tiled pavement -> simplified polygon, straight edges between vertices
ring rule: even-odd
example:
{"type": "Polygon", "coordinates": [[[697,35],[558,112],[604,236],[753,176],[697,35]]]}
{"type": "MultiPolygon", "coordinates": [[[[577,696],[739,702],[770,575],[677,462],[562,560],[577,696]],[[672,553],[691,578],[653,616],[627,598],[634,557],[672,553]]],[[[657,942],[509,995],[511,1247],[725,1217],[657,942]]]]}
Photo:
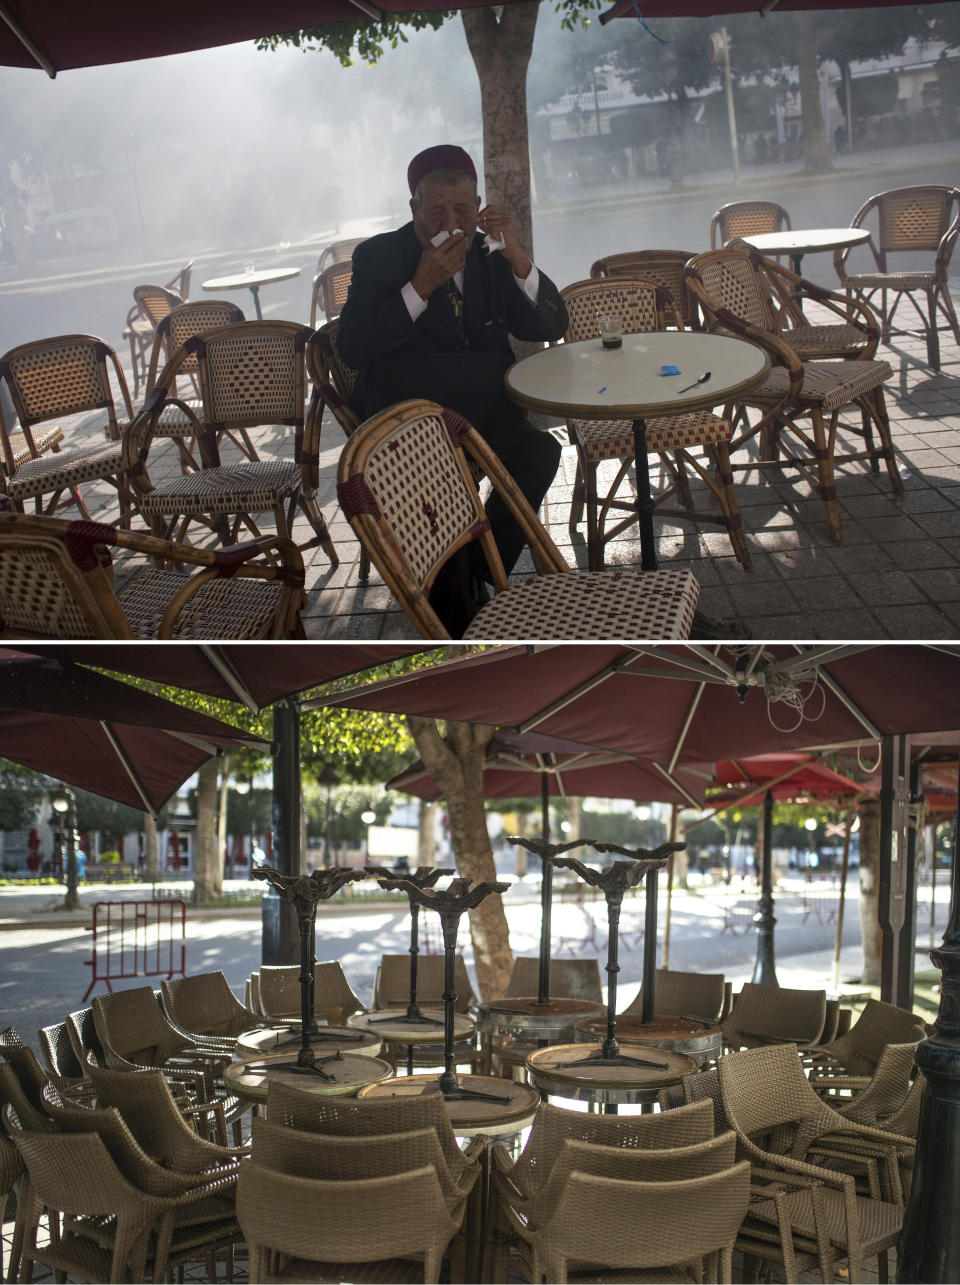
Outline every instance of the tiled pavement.
{"type": "MultiPolygon", "coordinates": [[[[781,473],[751,471],[736,474],[738,495],[753,562],[752,571],[742,571],[719,527],[657,522],[661,566],[692,569],[701,583],[701,611],[757,639],[946,639],[960,635],[960,354],[949,333],[942,336],[942,372],[934,373],[926,364],[925,342],[918,336],[900,336],[877,352],[894,367],[886,396],[905,492],[900,500],[893,495],[885,471],[873,474],[861,463],[838,467],[837,492],[843,519],[843,544],[833,543],[811,482],[792,468],[781,473]]],[[[336,503],[335,474],[343,434],[329,413],[323,424],[319,497],[339,553],[341,565],[333,571],[321,549],[306,551],[308,602],[303,616],[308,637],[316,639],[399,639],[417,636],[375,570],[366,585],[358,580],[359,548],[336,503]]],[[[559,474],[546,499],[549,530],[571,564],[586,565],[582,532],[572,540],[566,525],[576,462],[572,447],[565,446],[559,474]]],[[[639,566],[639,543],[631,530],[606,547],[607,565],[639,566]]],[[[264,459],[287,448],[279,429],[253,434],[264,459]]],[[[116,515],[109,488],[87,488],[98,519],[116,515]]],[[[150,471],[177,466],[172,446],[164,444],[151,456],[150,471]]],[[[515,575],[531,574],[532,567],[526,554],[515,575]]],[[[300,517],[296,536],[306,540],[310,530],[300,517]]]]}

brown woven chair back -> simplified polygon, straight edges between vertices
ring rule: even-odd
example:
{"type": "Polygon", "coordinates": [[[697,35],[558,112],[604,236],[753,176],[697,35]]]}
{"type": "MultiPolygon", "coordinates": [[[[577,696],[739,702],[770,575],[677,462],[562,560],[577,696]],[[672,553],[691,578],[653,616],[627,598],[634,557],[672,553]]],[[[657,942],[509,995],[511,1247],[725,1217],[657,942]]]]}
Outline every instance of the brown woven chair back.
{"type": "MultiPolygon", "coordinates": [[[[146,384],[147,394],[155,387],[160,361],[168,361],[174,353],[196,335],[218,328],[244,322],[243,311],[229,300],[198,300],[179,304],[158,322],[146,384]]],[[[193,375],[198,371],[197,355],[191,352],[183,355],[178,373],[193,375]]]]}
{"type": "Polygon", "coordinates": [[[815,1043],[823,1029],[826,1013],[826,996],[824,991],[795,989],[746,982],[735,999],[731,1013],[723,1023],[724,1039],[730,1047],[751,1047],[761,1044],[787,1043],[806,1044],[815,1043]]]}
{"type": "Polygon", "coordinates": [[[714,319],[717,308],[727,309],[737,317],[763,330],[776,331],[776,315],[771,296],[770,284],[763,270],[761,257],[749,249],[727,249],[696,256],[687,265],[699,273],[703,289],[696,292],[696,279],[691,285],[703,305],[703,292],[708,295],[713,308],[705,310],[712,329],[719,333],[733,333],[714,319]]]}
{"type": "MultiPolygon", "coordinates": [[[[890,1044],[883,1051],[868,1084],[847,1101],[831,1100],[831,1104],[845,1117],[863,1124],[879,1126],[892,1132],[903,1132],[892,1127],[888,1121],[900,1114],[911,1092],[912,1085],[918,1074],[916,1066],[916,1042],[902,1044],[890,1044]]],[[[916,1136],[914,1130],[907,1136],[916,1136]]]]}
{"type": "MultiPolygon", "coordinates": [[[[936,252],[951,224],[957,199],[957,189],[938,185],[918,185],[883,192],[873,197],[867,206],[876,210],[878,223],[877,249],[882,254],[907,251],[936,252]]],[[[856,219],[855,226],[861,226],[870,208],[862,208],[856,219]]]]}
{"type": "Polygon", "coordinates": [[[723,1133],[731,1127],[723,1108],[720,1091],[719,1075],[715,1066],[707,1070],[691,1073],[683,1077],[679,1084],[661,1090],[658,1096],[661,1111],[670,1111],[685,1105],[709,1103],[712,1109],[714,1131],[718,1135],[723,1133]]]}
{"type": "Polygon", "coordinates": [[[43,1102],[43,1090],[49,1078],[32,1049],[25,1045],[12,1027],[0,1032],[0,1054],[13,1071],[32,1106],[41,1113],[44,1109],[43,1102]]]}
{"type": "MultiPolygon", "coordinates": [[[[373,995],[374,1008],[381,1009],[408,1006],[410,990],[410,956],[406,954],[385,954],[382,958],[375,977],[373,995]]],[[[441,1007],[443,1003],[444,977],[444,956],[421,954],[418,958],[417,989],[417,1002],[427,1007],[441,1007]]],[[[463,956],[458,953],[455,957],[454,986],[456,990],[455,1011],[466,1012],[476,1006],[476,996],[471,985],[463,956]]]]}
{"type": "Polygon", "coordinates": [[[32,1104],[12,1066],[0,1061],[0,1106],[6,1115],[9,1108],[18,1123],[18,1127],[39,1131],[51,1130],[54,1126],[45,1110],[39,1109],[32,1104]]]}
{"type": "MultiPolygon", "coordinates": [[[[354,1013],[363,1011],[363,1005],[352,991],[338,961],[329,961],[314,964],[314,1013],[331,1018],[334,1023],[344,1020],[354,1013]]],[[[260,1006],[265,1016],[283,1016],[300,1013],[300,965],[268,965],[260,967],[258,980],[260,1006]]]]}
{"type": "Polygon", "coordinates": [[[561,291],[569,316],[569,327],[565,337],[568,342],[597,338],[599,334],[597,315],[605,313],[617,313],[622,317],[624,333],[641,333],[665,329],[669,319],[671,323],[676,321],[673,305],[673,296],[666,288],[654,282],[632,278],[611,277],[606,279],[581,281],[567,286],[561,291]]]}
{"type": "Polygon", "coordinates": [[[151,987],[139,987],[93,998],[92,1004],[95,1026],[106,1056],[107,1067],[114,1064],[114,1058],[147,1066],[162,1062],[185,1046],[183,1041],[164,1018],[151,987]]]}
{"type": "Polygon", "coordinates": [[[156,328],[159,323],[171,310],[184,302],[185,298],[180,292],[164,286],[152,284],[143,284],[135,287],[133,291],[135,302],[139,306],[142,316],[156,328]]]}
{"type": "Polygon", "coordinates": [[[825,1053],[838,1062],[852,1075],[872,1075],[885,1048],[890,1044],[912,1043],[923,1036],[921,1020],[913,1013],[893,1005],[872,998],[867,1000],[859,1017],[847,1033],[812,1050],[812,1056],[825,1053]]]}
{"type": "Polygon", "coordinates": [[[234,425],[281,424],[303,432],[305,375],[304,350],[310,330],[290,321],[251,321],[220,328],[194,337],[184,351],[196,353],[205,420],[208,425],[234,425]]]}
{"type": "Polygon", "coordinates": [[[668,289],[685,325],[691,325],[696,317],[682,275],[683,266],[697,252],[674,250],[644,250],[610,255],[596,261],[591,265],[590,274],[591,279],[625,276],[651,281],[668,289]]]}
{"type": "Polygon", "coordinates": [[[105,1054],[94,1021],[92,1008],[89,1007],[69,1013],[65,1019],[68,1033],[73,1050],[79,1063],[85,1067],[90,1056],[100,1065],[105,1065],[105,1054]]]}
{"type": "Polygon", "coordinates": [[[333,263],[317,273],[313,281],[311,304],[311,327],[315,329],[318,315],[321,311],[328,322],[338,317],[346,301],[352,278],[352,261],[346,260],[333,263]]]}
{"type": "MultiPolygon", "coordinates": [[[[581,999],[602,1004],[602,988],[599,964],[596,959],[552,959],[550,965],[550,992],[552,996],[581,999]]],[[[539,958],[521,956],[515,958],[511,976],[505,993],[505,997],[519,997],[536,995],[538,991],[539,973],[539,958]]]]}
{"type": "Polygon", "coordinates": [[[353,251],[368,238],[362,237],[336,240],[326,246],[319,257],[318,261],[317,272],[321,274],[329,265],[346,262],[352,264],[353,251]]]}
{"type": "Polygon", "coordinates": [[[38,1032],[38,1040],[45,1063],[49,1071],[61,1082],[76,1081],[85,1078],[85,1068],[77,1057],[72,1044],[67,1023],[65,1021],[41,1028],[38,1032]]]}
{"type": "MultiPolygon", "coordinates": [[[[723,1008],[725,980],[723,974],[702,974],[657,968],[655,978],[655,1013],[688,1016],[712,1023],[718,1022],[723,1008]]],[[[642,1009],[642,986],[636,997],[624,1011],[624,1015],[639,1013],[642,1009]]]]}
{"type": "Polygon", "coordinates": [[[250,1278],[262,1282],[277,1278],[268,1275],[265,1250],[276,1250],[297,1260],[304,1279],[324,1279],[323,1268],[309,1269],[309,1264],[381,1263],[381,1279],[388,1281],[438,1281],[442,1256],[460,1224],[448,1213],[435,1171],[426,1166],[403,1174],[348,1182],[304,1179],[281,1174],[251,1161],[242,1167],[237,1187],[237,1214],[251,1253],[250,1278]],[[414,1276],[410,1260],[423,1256],[414,1276]]]}
{"type": "Polygon", "coordinates": [[[259,1017],[240,1003],[230,988],[222,971],[217,970],[212,972],[161,980],[161,991],[165,1010],[173,1022],[188,1032],[210,1035],[236,1036],[258,1024],[259,1017]]]}
{"type": "Polygon", "coordinates": [[[746,237],[763,233],[790,230],[792,225],[789,214],[785,208],[776,202],[764,201],[740,201],[726,204],[716,211],[711,220],[710,233],[711,249],[718,248],[733,237],[746,237]]]}
{"type": "Polygon", "coordinates": [[[311,378],[320,391],[326,404],[330,407],[348,438],[359,424],[359,418],[349,405],[360,373],[346,365],[340,356],[336,341],[339,322],[333,319],[318,329],[309,342],[307,349],[307,366],[311,378]]]}
{"type": "Polygon", "coordinates": [[[118,435],[115,401],[108,373],[108,360],[112,366],[127,417],[132,415],[126,382],[113,349],[94,336],[75,334],[49,338],[20,345],[8,351],[0,361],[0,374],[6,381],[21,428],[50,419],[92,410],[105,410],[107,414],[107,435],[115,439],[118,435]]]}

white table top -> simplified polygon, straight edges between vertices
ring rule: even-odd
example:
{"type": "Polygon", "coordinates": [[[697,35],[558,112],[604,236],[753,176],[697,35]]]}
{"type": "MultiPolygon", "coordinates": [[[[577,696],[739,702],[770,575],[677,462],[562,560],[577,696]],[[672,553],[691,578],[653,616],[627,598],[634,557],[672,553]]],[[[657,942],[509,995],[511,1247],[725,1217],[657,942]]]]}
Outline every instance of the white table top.
{"type": "Polygon", "coordinates": [[[866,228],[847,227],[796,229],[746,236],[739,238],[763,253],[800,255],[849,247],[865,243],[870,238],[870,230],[866,228]]]}
{"type": "Polygon", "coordinates": [[[210,279],[202,283],[202,290],[213,291],[247,288],[287,280],[300,275],[302,269],[294,267],[256,270],[251,273],[241,272],[210,279]]]}
{"type": "MultiPolygon", "coordinates": [[[[346,1020],[350,1027],[361,1028],[377,1034],[383,1039],[408,1044],[444,1043],[443,1011],[429,1010],[428,1016],[438,1020],[440,1024],[398,1021],[390,1022],[390,1018],[399,1019],[405,1017],[406,1008],[372,1010],[367,1013],[355,1014],[346,1020]]],[[[463,1014],[454,1013],[454,1040],[461,1040],[471,1034],[476,1027],[473,1019],[463,1014]]]]}
{"type": "Polygon", "coordinates": [[[507,394],[524,406],[584,419],[635,419],[712,407],[760,383],[770,369],[770,359],[762,349],[738,339],[690,331],[671,331],[624,335],[622,348],[605,351],[599,338],[563,344],[537,352],[511,366],[504,377],[507,394]],[[660,376],[659,368],[667,363],[680,367],[680,376],[660,376]],[[709,370],[712,379],[683,393],[678,392],[709,370]]]}

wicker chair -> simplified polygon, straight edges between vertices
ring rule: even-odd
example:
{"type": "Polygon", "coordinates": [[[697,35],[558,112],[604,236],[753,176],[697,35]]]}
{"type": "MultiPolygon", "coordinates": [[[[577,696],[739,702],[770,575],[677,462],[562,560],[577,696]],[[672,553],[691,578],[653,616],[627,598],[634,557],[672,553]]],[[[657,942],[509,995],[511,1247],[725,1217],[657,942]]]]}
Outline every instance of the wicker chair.
{"type": "Polygon", "coordinates": [[[915,1043],[925,1036],[921,1019],[909,1011],[878,1000],[868,999],[858,1019],[847,1033],[831,1041],[801,1049],[812,1082],[816,1088],[828,1088],[830,1080],[837,1075],[872,1076],[887,1044],[915,1043]]]}
{"type": "Polygon", "coordinates": [[[641,278],[667,288],[672,297],[675,309],[679,314],[685,327],[696,326],[698,319],[695,303],[691,298],[682,277],[683,266],[696,253],[692,251],[660,250],[644,250],[610,255],[596,261],[590,266],[590,279],[601,279],[615,277],[641,278]]]}
{"type": "MultiPolygon", "coordinates": [[[[556,997],[576,998],[602,1004],[602,988],[599,964],[596,959],[573,959],[558,958],[550,960],[550,994],[556,997]]],[[[539,1041],[519,1039],[509,1036],[495,1036],[489,1040],[481,1030],[480,1041],[482,1071],[492,1068],[494,1074],[526,1079],[525,1062],[528,1055],[539,1047],[539,1041]]],[[[519,956],[515,959],[504,997],[532,997],[538,993],[539,973],[539,961],[537,957],[519,956]]]]}
{"type": "Polygon", "coordinates": [[[825,991],[796,989],[746,982],[735,998],[731,1012],[722,1024],[724,1044],[729,1049],[752,1048],[767,1044],[813,1044],[823,1029],[826,1011],[825,991]]]}
{"type": "MultiPolygon", "coordinates": [[[[725,980],[723,974],[704,974],[657,968],[655,975],[654,1010],[656,1014],[668,1014],[695,1018],[712,1024],[719,1021],[724,1002],[724,990],[725,980]]],[[[623,1016],[639,1014],[642,1009],[642,989],[623,1012],[623,1016]]]]}
{"type": "Polygon", "coordinates": [[[88,1082],[84,1066],[77,1057],[72,1044],[68,1024],[65,1021],[39,1029],[38,1040],[43,1058],[50,1078],[60,1091],[68,1095],[74,1095],[78,1091],[83,1092],[88,1082]]]}
{"type": "MultiPolygon", "coordinates": [[[[304,408],[305,371],[304,346],[310,331],[292,322],[257,321],[240,323],[193,336],[169,361],[143,408],[123,436],[124,474],[131,479],[141,511],[156,535],[165,536],[194,519],[204,519],[227,543],[244,526],[259,534],[252,514],[267,511],[273,514],[278,536],[290,538],[297,509],[302,508],[315,534],[303,547],[322,545],[333,567],[339,563],[315,494],[318,477],[318,399],[313,397],[307,414],[304,408]],[[195,357],[198,364],[203,416],[195,425],[204,465],[200,470],[154,484],[147,467],[150,448],[182,364],[195,357]],[[291,459],[274,461],[248,460],[221,465],[217,437],[263,424],[275,424],[291,437],[291,459]]],[[[177,403],[188,414],[186,403],[177,403]]]]}
{"type": "Polygon", "coordinates": [[[845,1120],[820,1100],[808,1084],[795,1046],[782,1045],[726,1055],[717,1065],[724,1111],[739,1140],[739,1153],[761,1172],[780,1169],[818,1184],[789,1193],[783,1201],[753,1202],[750,1216],[782,1226],[786,1216],[794,1238],[801,1246],[818,1247],[824,1279],[832,1278],[834,1262],[846,1257],[851,1281],[861,1279],[862,1261],[879,1255],[884,1273],[887,1253],[897,1242],[903,1215],[898,1159],[911,1142],[900,1136],[845,1120]],[[870,1195],[856,1194],[855,1175],[868,1175],[870,1195]]]}
{"type": "MultiPolygon", "coordinates": [[[[223,300],[200,300],[182,303],[161,319],[156,328],[144,390],[145,399],[157,384],[159,372],[180,348],[195,335],[225,326],[241,323],[245,320],[242,310],[233,303],[223,300]]],[[[155,435],[159,438],[172,438],[176,442],[184,469],[196,469],[198,465],[192,449],[195,445],[196,421],[202,417],[202,403],[199,396],[198,365],[196,354],[186,354],[168,391],[169,399],[158,421],[155,435]],[[184,411],[179,403],[178,380],[185,376],[189,380],[189,389],[183,399],[184,411]]],[[[237,433],[226,432],[239,450],[250,459],[259,458],[245,427],[241,426],[237,433]]]]}
{"type": "Polygon", "coordinates": [[[585,638],[609,637],[682,638],[690,635],[699,587],[691,572],[582,572],[557,576],[571,569],[492,450],[460,415],[429,402],[417,400],[402,403],[368,419],[345,445],[338,468],[338,495],[345,516],[421,636],[436,639],[450,636],[426,599],[437,572],[451,555],[477,541],[497,595],[474,618],[463,635],[471,639],[518,637],[585,638]],[[477,461],[522,527],[542,574],[510,586],[466,461],[468,454],[477,461]]]}
{"type": "Polygon", "coordinates": [[[244,983],[244,1004],[261,1018],[265,1016],[263,1012],[260,1000],[259,983],[259,971],[255,970],[249,974],[244,983]]]}
{"type": "Polygon", "coordinates": [[[139,1145],[147,1155],[163,1165],[188,1173],[198,1173],[226,1164],[235,1164],[238,1158],[247,1154],[246,1146],[229,1147],[208,1140],[197,1131],[205,1125],[212,1108],[219,1117],[216,1132],[223,1138],[224,1132],[219,1125],[223,1118],[221,1102],[184,1106],[177,1103],[162,1071],[143,1070],[134,1073],[89,1066],[89,1077],[95,1089],[99,1106],[116,1108],[139,1145]]]}
{"type": "Polygon", "coordinates": [[[261,1016],[239,1002],[221,970],[183,977],[161,980],[161,991],[165,1010],[172,1021],[182,1029],[202,1035],[233,1038],[261,1024],[261,1016]]]}
{"type": "MultiPolygon", "coordinates": [[[[314,1017],[336,1024],[344,1021],[351,1015],[364,1011],[364,1006],[353,992],[338,960],[314,963],[314,1017]]],[[[263,965],[259,971],[259,1004],[264,1017],[275,1019],[299,1017],[301,1010],[300,965],[263,965]]]]}
{"type": "MultiPolygon", "coordinates": [[[[725,528],[736,556],[746,569],[750,567],[750,557],[741,529],[741,519],[729,467],[728,444],[732,433],[729,421],[708,411],[693,411],[682,414],[656,417],[647,421],[647,452],[658,454],[668,483],[654,501],[654,512],[664,517],[717,524],[725,528]],[[716,512],[695,506],[689,483],[691,472],[701,479],[716,500],[716,512]],[[705,464],[691,449],[701,446],[708,458],[705,464]]],[[[605,544],[636,522],[636,503],[633,493],[618,499],[618,493],[635,459],[632,422],[620,420],[567,420],[567,431],[578,456],[578,472],[571,503],[570,530],[574,535],[585,507],[588,567],[595,572],[603,566],[605,544]],[[598,471],[604,461],[619,461],[614,479],[604,494],[598,494],[598,471]],[[607,518],[618,511],[629,514],[608,526],[607,518]]],[[[670,320],[683,330],[683,320],[675,306],[672,292],[648,279],[618,277],[578,282],[562,290],[570,321],[566,342],[596,338],[598,313],[620,313],[627,334],[664,330],[670,320]]]]}
{"type": "Polygon", "coordinates": [[[351,263],[354,250],[367,239],[365,236],[338,240],[328,244],[319,256],[317,269],[318,273],[322,272],[331,264],[347,262],[351,263]]]}
{"type": "Polygon", "coordinates": [[[735,1137],[730,1135],[691,1147],[628,1154],[611,1148],[568,1142],[568,1154],[560,1159],[533,1210],[511,1216],[526,1280],[564,1283],[569,1279],[617,1279],[673,1281],[731,1280],[733,1245],[750,1197],[750,1165],[734,1161],[735,1137]]]}
{"type": "Polygon", "coordinates": [[[933,370],[940,370],[939,319],[941,315],[960,346],[960,327],[950,292],[948,277],[950,260],[960,229],[960,189],[951,186],[920,185],[881,192],[865,202],[852,218],[851,227],[861,227],[876,215],[878,234],[867,243],[874,257],[875,271],[847,273],[848,248],[834,252],[834,266],[846,294],[871,302],[879,292],[885,340],[895,333],[905,333],[892,330],[893,318],[902,300],[908,299],[918,317],[926,337],[928,361],[933,370]],[[887,255],[904,253],[934,254],[933,267],[893,270],[887,255]],[[926,312],[921,308],[921,295],[926,303],[926,312]]]}
{"type": "Polygon", "coordinates": [[[352,278],[352,260],[343,260],[328,265],[314,276],[312,287],[310,322],[311,329],[316,329],[318,316],[321,311],[327,322],[338,317],[346,300],[352,278]]]}
{"type": "MultiPolygon", "coordinates": [[[[138,396],[141,383],[145,383],[150,352],[153,346],[158,324],[172,309],[185,301],[187,295],[169,285],[164,286],[147,284],[135,287],[133,292],[135,303],[127,314],[122,338],[129,340],[131,364],[134,381],[134,397],[138,396]]],[[[191,267],[192,263],[188,267],[188,280],[191,267]]]]}
{"type": "MultiPolygon", "coordinates": [[[[7,1207],[17,1185],[25,1171],[19,1150],[0,1128],[0,1228],[6,1221],[7,1207]]],[[[7,1266],[7,1273],[4,1272],[4,1247],[5,1237],[0,1234],[0,1280],[17,1280],[19,1271],[19,1251],[15,1259],[13,1244],[7,1266]]]]}
{"type": "Polygon", "coordinates": [[[731,465],[734,470],[799,468],[810,472],[816,481],[831,534],[838,543],[842,535],[842,520],[836,497],[835,465],[866,459],[875,471],[883,460],[895,494],[902,494],[903,484],[898,471],[882,385],[893,374],[888,362],[863,359],[805,363],[786,336],[764,326],[768,287],[768,262],[751,251],[730,249],[694,257],[683,272],[706,317],[708,329],[746,339],[767,350],[774,365],[764,382],[745,395],[739,407],[756,407],[762,413],[757,424],[748,426],[730,442],[731,455],[759,436],[759,457],[731,465]],[[857,421],[839,419],[843,410],[856,410],[857,421]],[[786,450],[786,439],[799,448],[794,454],[786,450]],[[855,439],[849,449],[840,434],[855,439]]]}
{"type": "Polygon", "coordinates": [[[437,1282],[441,1261],[459,1225],[447,1209],[435,1170],[427,1166],[392,1176],[347,1182],[294,1178],[252,1162],[243,1165],[237,1191],[238,1218],[250,1251],[250,1279],[265,1283],[295,1279],[315,1282],[374,1279],[396,1282],[437,1282]],[[376,1277],[350,1264],[378,1264],[376,1277]],[[282,1266],[276,1263],[275,1254],[284,1255],[282,1266]]]}
{"type": "Polygon", "coordinates": [[[0,610],[8,637],[97,638],[180,638],[223,639],[303,637],[300,611],[303,604],[304,571],[302,557],[291,541],[268,535],[226,548],[206,550],[104,524],[0,512],[0,610]],[[114,590],[111,548],[179,565],[180,569],[149,565],[114,590]],[[194,575],[184,575],[184,567],[196,568],[194,575]]]}
{"type": "Polygon", "coordinates": [[[78,1063],[84,1068],[89,1060],[99,1065],[106,1065],[105,1054],[97,1032],[91,1006],[68,1014],[65,1020],[69,1039],[78,1063]]]}
{"type": "Polygon", "coordinates": [[[132,495],[122,474],[121,425],[132,418],[132,407],[126,381],[115,352],[95,336],[73,334],[53,337],[16,346],[0,358],[0,376],[5,382],[19,422],[19,431],[11,434],[0,410],[0,444],[3,456],[2,491],[9,507],[20,509],[31,499],[39,511],[48,495],[45,512],[53,513],[62,503],[76,503],[84,517],[90,517],[79,489],[86,481],[106,481],[118,491],[121,525],[129,525],[132,495]],[[47,455],[41,449],[44,439],[34,439],[34,426],[88,411],[96,412],[96,424],[105,430],[108,441],[79,440],[47,455]],[[108,367],[112,370],[120,404],[111,385],[108,367]],[[66,491],[71,500],[60,500],[66,491]]]}
{"type": "Polygon", "coordinates": [[[216,1248],[231,1249],[240,1231],[224,1196],[233,1189],[237,1175],[222,1176],[186,1188],[158,1165],[150,1171],[177,1194],[154,1195],[128,1179],[97,1132],[38,1134],[25,1131],[14,1137],[29,1176],[28,1225],[23,1247],[21,1272],[29,1272],[31,1263],[41,1263],[54,1270],[91,1282],[145,1280],[148,1268],[154,1281],[165,1279],[168,1268],[206,1257],[216,1248]],[[65,1217],[62,1233],[55,1218],[50,1220],[50,1240],[38,1245],[37,1228],[40,1206],[65,1217]],[[210,1200],[219,1201],[218,1217],[211,1215],[210,1200]]]}
{"type": "MultiPolygon", "coordinates": [[[[397,1008],[405,1010],[409,1002],[410,956],[406,954],[384,954],[374,976],[373,1005],[375,1010],[397,1008]]],[[[441,1011],[443,1007],[444,971],[444,956],[420,954],[418,962],[417,995],[418,1004],[425,1010],[441,1011]]],[[[403,1056],[409,1061],[411,1051],[413,1066],[435,1066],[442,1063],[442,1048],[439,1044],[409,1045],[386,1040],[384,1056],[396,1067],[403,1056]]],[[[476,1013],[477,998],[472,988],[463,955],[457,954],[455,958],[454,986],[456,991],[455,1013],[476,1013]]],[[[457,1065],[469,1064],[472,1072],[479,1070],[484,1057],[475,1039],[455,1041],[454,1054],[457,1065]]]]}
{"type": "Polygon", "coordinates": [[[726,204],[718,209],[711,218],[710,239],[711,249],[720,248],[731,239],[765,233],[790,230],[792,226],[789,214],[786,209],[777,203],[769,201],[739,201],[726,204]]]}
{"type": "MultiPolygon", "coordinates": [[[[918,1075],[915,1058],[917,1042],[886,1045],[871,1076],[836,1076],[824,1083],[810,1080],[811,1085],[827,1103],[845,1117],[866,1124],[880,1126],[899,1133],[905,1130],[889,1126],[888,1121],[899,1116],[909,1096],[914,1082],[918,1075]]],[[[909,1136],[914,1136],[914,1131],[909,1131],[909,1136]]]]}

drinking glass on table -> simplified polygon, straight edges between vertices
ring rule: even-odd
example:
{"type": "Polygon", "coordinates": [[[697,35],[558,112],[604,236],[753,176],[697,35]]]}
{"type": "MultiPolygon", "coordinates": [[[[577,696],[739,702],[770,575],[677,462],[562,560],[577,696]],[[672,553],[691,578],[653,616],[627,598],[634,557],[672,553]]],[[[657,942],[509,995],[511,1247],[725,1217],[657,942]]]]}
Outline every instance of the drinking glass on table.
{"type": "Polygon", "coordinates": [[[598,331],[604,348],[609,349],[620,348],[622,344],[623,330],[623,324],[621,314],[597,314],[598,331]]]}

